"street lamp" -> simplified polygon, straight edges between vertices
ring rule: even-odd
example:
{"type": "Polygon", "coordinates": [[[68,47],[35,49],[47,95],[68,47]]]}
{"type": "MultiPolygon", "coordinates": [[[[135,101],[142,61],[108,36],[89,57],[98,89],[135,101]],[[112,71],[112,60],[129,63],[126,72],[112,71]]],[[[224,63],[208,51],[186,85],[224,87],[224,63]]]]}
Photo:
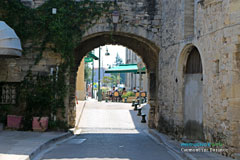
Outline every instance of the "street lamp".
{"type": "Polygon", "coordinates": [[[99,47],[99,62],[98,75],[98,101],[102,101],[102,94],[99,92],[101,92],[100,89],[100,70],[101,64],[100,66],[101,62],[100,64],[101,60],[101,47],[99,47]]]}
{"type": "Polygon", "coordinates": [[[114,31],[116,31],[117,25],[118,24],[120,15],[118,10],[114,10],[112,13],[112,20],[114,27],[114,31]]]}
{"type": "Polygon", "coordinates": [[[114,24],[117,24],[119,20],[119,12],[116,10],[112,12],[112,20],[114,24]]]}
{"type": "Polygon", "coordinates": [[[109,56],[111,54],[108,52],[108,48],[106,46],[106,51],[105,56],[109,56]]]}
{"type": "MultiPolygon", "coordinates": [[[[100,87],[101,83],[100,85],[100,77],[101,73],[100,75],[101,67],[100,69],[101,65],[101,47],[99,47],[99,62],[98,77],[98,101],[102,101],[102,93],[100,87]]],[[[106,47],[106,51],[105,55],[108,56],[111,54],[109,53],[107,48],[106,47]]]]}

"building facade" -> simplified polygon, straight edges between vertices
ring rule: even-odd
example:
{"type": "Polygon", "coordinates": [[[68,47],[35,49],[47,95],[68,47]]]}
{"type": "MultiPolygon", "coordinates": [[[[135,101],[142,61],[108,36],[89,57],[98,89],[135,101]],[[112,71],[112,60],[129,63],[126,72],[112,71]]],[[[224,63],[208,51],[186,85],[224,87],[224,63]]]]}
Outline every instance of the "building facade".
{"type": "MultiPolygon", "coordinates": [[[[133,90],[134,87],[139,90],[140,88],[143,88],[140,90],[144,91],[147,91],[148,89],[147,74],[141,74],[143,75],[131,73],[126,73],[126,75],[125,86],[127,90],[133,90]],[[141,87],[140,86],[140,76],[141,78],[141,87]]],[[[126,62],[124,63],[129,64],[135,64],[142,63],[142,61],[140,57],[138,57],[136,53],[135,53],[131,50],[127,48],[126,49],[126,62]]]]}
{"type": "Polygon", "coordinates": [[[76,96],[77,100],[81,100],[82,101],[86,99],[86,83],[84,79],[84,69],[85,65],[84,62],[84,58],[81,62],[80,66],[79,66],[77,74],[76,87],[76,96]]]}

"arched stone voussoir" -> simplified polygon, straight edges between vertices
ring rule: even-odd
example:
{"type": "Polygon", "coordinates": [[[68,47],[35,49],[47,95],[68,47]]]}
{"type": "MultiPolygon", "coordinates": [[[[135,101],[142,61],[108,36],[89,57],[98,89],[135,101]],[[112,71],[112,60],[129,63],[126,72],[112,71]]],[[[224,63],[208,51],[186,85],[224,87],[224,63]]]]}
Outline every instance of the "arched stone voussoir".
{"type": "Polygon", "coordinates": [[[140,56],[145,64],[148,71],[155,72],[158,64],[158,54],[160,50],[154,43],[143,37],[138,36],[133,34],[121,32],[100,32],[83,37],[83,38],[78,47],[76,48],[75,53],[75,61],[77,67],[80,63],[81,59],[89,52],[95,48],[109,44],[116,45],[121,45],[133,50],[139,56],[140,56]]]}
{"type": "Polygon", "coordinates": [[[102,23],[93,26],[87,30],[83,36],[84,37],[88,37],[92,35],[98,34],[104,32],[109,32],[117,34],[120,33],[124,34],[123,33],[131,35],[133,35],[144,38],[144,39],[149,41],[155,45],[158,46],[160,46],[160,41],[161,43],[160,36],[160,31],[159,33],[155,33],[150,30],[149,30],[142,26],[137,25],[121,24],[117,24],[116,29],[114,30],[112,25],[107,23],[102,23]]]}

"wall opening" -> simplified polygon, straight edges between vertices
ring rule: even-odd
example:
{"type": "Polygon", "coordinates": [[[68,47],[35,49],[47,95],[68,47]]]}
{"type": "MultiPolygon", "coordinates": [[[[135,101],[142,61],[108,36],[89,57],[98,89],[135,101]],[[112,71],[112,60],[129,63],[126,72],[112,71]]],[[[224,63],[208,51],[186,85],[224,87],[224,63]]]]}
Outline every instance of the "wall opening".
{"type": "Polygon", "coordinates": [[[184,87],[183,91],[184,93],[183,97],[184,111],[184,134],[190,139],[196,139],[203,140],[203,95],[202,97],[203,84],[202,79],[203,81],[202,72],[202,64],[200,54],[197,48],[196,47],[192,47],[187,58],[186,69],[184,76],[184,87]]]}
{"type": "Polygon", "coordinates": [[[195,36],[194,35],[194,0],[185,0],[184,3],[184,39],[191,37],[195,36]]]}
{"type": "MultiPolygon", "coordinates": [[[[102,32],[94,34],[84,37],[79,46],[75,50],[75,67],[71,68],[70,81],[70,96],[68,120],[70,121],[69,123],[74,125],[74,119],[75,115],[74,111],[75,105],[75,99],[76,77],[77,73],[80,63],[85,56],[92,50],[101,46],[108,45],[121,45],[132,50],[134,52],[141,58],[146,67],[148,78],[148,101],[151,101],[150,110],[154,110],[157,105],[157,77],[156,75],[158,66],[158,58],[159,48],[153,43],[145,38],[130,34],[126,33],[118,32],[102,32]]],[[[149,112],[148,121],[149,119],[149,126],[154,126],[154,118],[155,112],[149,112]]]]}
{"type": "Polygon", "coordinates": [[[188,57],[187,61],[186,70],[186,74],[202,74],[202,64],[200,55],[196,47],[194,47],[191,51],[188,57]]]}

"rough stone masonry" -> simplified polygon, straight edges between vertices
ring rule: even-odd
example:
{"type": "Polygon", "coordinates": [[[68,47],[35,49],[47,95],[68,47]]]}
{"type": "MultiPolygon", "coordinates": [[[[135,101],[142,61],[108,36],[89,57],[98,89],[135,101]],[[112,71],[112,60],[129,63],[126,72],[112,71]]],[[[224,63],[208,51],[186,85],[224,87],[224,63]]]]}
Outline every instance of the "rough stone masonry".
{"type": "MultiPolygon", "coordinates": [[[[156,128],[160,131],[171,134],[180,139],[186,137],[192,139],[200,139],[204,141],[215,142],[222,142],[229,151],[223,154],[234,157],[234,154],[240,153],[240,51],[240,0],[123,0],[118,0],[117,2],[120,9],[120,19],[115,29],[112,24],[108,20],[111,15],[105,15],[92,27],[88,30],[76,50],[75,58],[76,60],[76,66],[69,78],[70,85],[75,86],[77,68],[81,60],[87,52],[101,45],[110,44],[117,44],[125,46],[134,51],[141,57],[146,65],[148,72],[149,85],[148,98],[151,107],[149,115],[149,127],[156,128]]],[[[18,58],[0,58],[0,82],[21,82],[29,67],[33,62],[34,52],[18,58]]],[[[57,64],[59,57],[54,56],[49,53],[45,53],[44,57],[37,66],[32,67],[35,72],[45,71],[49,73],[49,68],[57,64]]],[[[75,111],[74,100],[74,91],[70,91],[67,101],[67,120],[70,125],[74,124],[75,111]]],[[[35,8],[44,3],[44,0],[21,0],[24,4],[30,7],[35,8]]]]}

